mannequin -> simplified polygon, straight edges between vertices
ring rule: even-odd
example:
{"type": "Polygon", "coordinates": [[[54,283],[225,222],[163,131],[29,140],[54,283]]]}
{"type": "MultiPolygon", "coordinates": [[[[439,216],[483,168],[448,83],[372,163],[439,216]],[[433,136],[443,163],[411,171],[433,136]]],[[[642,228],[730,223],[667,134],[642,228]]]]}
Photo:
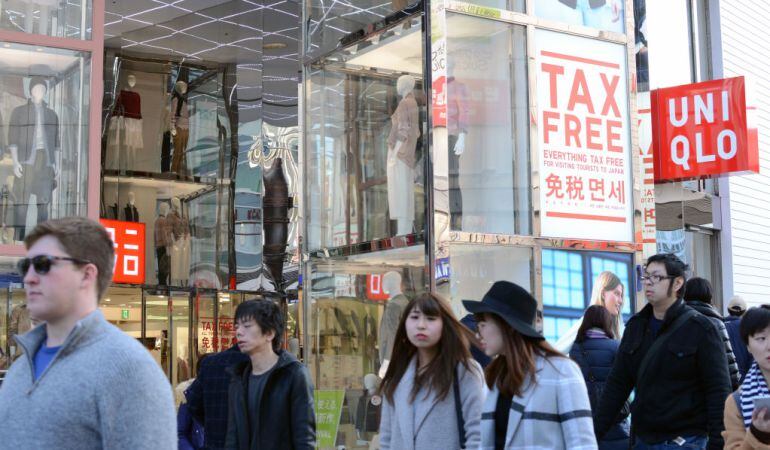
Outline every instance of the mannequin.
{"type": "Polygon", "coordinates": [[[458,230],[462,229],[462,195],[459,182],[460,174],[460,158],[464,151],[467,131],[467,92],[465,86],[453,77],[449,77],[447,85],[447,125],[449,154],[448,159],[450,224],[452,229],[458,230]]]}
{"type": "Polygon", "coordinates": [[[181,200],[177,197],[171,198],[171,210],[167,217],[172,233],[172,237],[173,241],[169,247],[170,269],[171,283],[175,285],[184,285],[189,277],[189,260],[190,238],[189,223],[182,213],[182,205],[181,200]]]}
{"type": "Polygon", "coordinates": [[[135,170],[135,154],[143,148],[143,125],[141,111],[141,96],[133,90],[136,84],[136,78],[135,74],[128,74],[126,87],[118,94],[109,127],[107,144],[108,148],[106,161],[107,169],[135,170]]]}
{"type": "Polygon", "coordinates": [[[168,251],[168,247],[172,245],[173,239],[172,225],[167,218],[169,211],[169,206],[167,202],[162,202],[159,207],[159,214],[155,221],[154,228],[156,255],[158,271],[158,285],[168,285],[169,267],[170,265],[168,251]]]}
{"type": "Polygon", "coordinates": [[[380,323],[379,336],[379,356],[381,365],[380,370],[380,376],[383,377],[391,356],[393,343],[400,319],[409,301],[406,296],[402,293],[402,277],[400,273],[395,271],[389,271],[383,277],[382,284],[383,290],[389,297],[380,323]]]}
{"type": "Polygon", "coordinates": [[[391,220],[396,220],[397,236],[412,233],[415,214],[414,187],[415,152],[417,141],[420,135],[418,107],[413,92],[415,84],[415,78],[410,75],[402,75],[397,82],[397,92],[402,99],[391,118],[392,125],[388,140],[387,171],[387,181],[389,212],[391,220]]]}
{"type": "Polygon", "coordinates": [[[171,165],[171,171],[180,174],[185,174],[186,168],[185,154],[189,137],[189,113],[187,95],[188,86],[186,82],[177,80],[172,99],[170,113],[170,130],[173,141],[173,157],[171,165]]]}
{"type": "Polygon", "coordinates": [[[14,224],[16,232],[16,240],[24,240],[26,226],[33,226],[48,219],[48,210],[56,184],[55,152],[60,150],[59,131],[59,120],[57,114],[43,101],[49,88],[44,77],[31,77],[29,85],[30,98],[27,104],[14,108],[9,125],[9,148],[13,162],[13,172],[17,179],[14,181],[13,194],[15,201],[15,213],[14,224]],[[33,223],[27,223],[27,211],[31,195],[35,195],[37,208],[37,220],[33,223]]]}
{"type": "Polygon", "coordinates": [[[56,8],[58,4],[59,0],[29,0],[26,2],[25,19],[25,32],[30,33],[34,33],[34,17],[35,7],[39,6],[40,18],[38,24],[38,30],[37,34],[45,35],[49,35],[48,24],[50,16],[50,10],[52,7],[56,8]]]}
{"type": "Polygon", "coordinates": [[[128,194],[128,202],[124,209],[124,220],[130,222],[140,222],[138,211],[135,205],[135,195],[131,190],[128,194]]]}
{"type": "Polygon", "coordinates": [[[377,433],[379,425],[382,399],[377,393],[381,380],[375,374],[369,373],[364,376],[364,393],[359,399],[356,411],[356,429],[361,433],[377,433]]]}

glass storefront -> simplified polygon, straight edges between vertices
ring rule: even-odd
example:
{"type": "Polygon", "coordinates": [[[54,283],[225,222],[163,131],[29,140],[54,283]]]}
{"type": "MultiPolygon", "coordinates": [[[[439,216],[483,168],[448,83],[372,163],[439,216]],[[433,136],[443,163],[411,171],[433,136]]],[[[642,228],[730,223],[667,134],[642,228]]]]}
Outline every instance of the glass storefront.
{"type": "Polygon", "coordinates": [[[479,300],[495,280],[510,280],[530,290],[541,302],[546,336],[554,342],[577,321],[588,305],[595,280],[604,270],[617,274],[625,287],[623,313],[627,317],[637,309],[637,266],[642,260],[639,159],[631,151],[631,136],[635,131],[634,91],[628,86],[629,56],[626,3],[610,0],[597,10],[570,9],[560,2],[488,1],[436,4],[427,12],[423,2],[393,2],[366,7],[316,0],[305,2],[304,19],[309,25],[304,45],[304,198],[305,238],[303,242],[307,361],[318,392],[319,448],[366,448],[377,439],[378,407],[370,400],[389,361],[392,323],[411,298],[428,289],[445,297],[458,317],[467,315],[461,300],[479,300]],[[560,15],[546,15],[541,5],[558,3],[560,15]],[[404,127],[403,112],[411,108],[409,125],[404,127]],[[398,162],[409,162],[400,174],[398,162]]]}

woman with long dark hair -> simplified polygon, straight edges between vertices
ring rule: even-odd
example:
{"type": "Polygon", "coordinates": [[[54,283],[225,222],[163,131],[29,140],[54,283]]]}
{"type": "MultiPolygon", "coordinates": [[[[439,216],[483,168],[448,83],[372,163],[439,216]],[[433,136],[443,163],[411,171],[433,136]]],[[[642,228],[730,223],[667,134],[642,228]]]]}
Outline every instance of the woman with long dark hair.
{"type": "Polygon", "coordinates": [[[396,331],[391,359],[380,388],[383,400],[380,428],[380,444],[382,450],[394,449],[402,450],[479,448],[480,440],[480,423],[483,398],[482,370],[472,358],[469,349],[470,332],[457,320],[446,302],[433,294],[425,293],[410,301],[396,331]]]}
{"type": "MultiPolygon", "coordinates": [[[[614,335],[613,316],[606,308],[600,305],[591,305],[586,311],[577,333],[576,340],[570,351],[570,357],[580,366],[587,388],[592,411],[596,411],[607,379],[612,368],[618,350],[619,344],[614,335]]],[[[629,445],[629,424],[627,418],[630,411],[630,404],[626,402],[617,422],[602,439],[598,444],[600,450],[627,450],[629,445]]]]}
{"type": "Polygon", "coordinates": [[[576,364],[550,346],[533,326],[536,318],[537,302],[526,290],[511,282],[497,281],[480,301],[464,301],[465,308],[475,314],[478,322],[481,348],[494,359],[486,369],[486,383],[490,390],[483,407],[481,430],[482,439],[481,448],[486,450],[530,448],[567,449],[596,449],[590,405],[584,381],[576,364]]]}

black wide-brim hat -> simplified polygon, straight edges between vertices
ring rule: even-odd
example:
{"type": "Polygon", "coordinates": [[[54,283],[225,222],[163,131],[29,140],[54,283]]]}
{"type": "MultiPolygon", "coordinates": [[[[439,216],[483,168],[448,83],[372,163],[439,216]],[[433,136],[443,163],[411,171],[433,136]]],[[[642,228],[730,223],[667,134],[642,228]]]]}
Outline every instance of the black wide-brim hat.
{"type": "Polygon", "coordinates": [[[534,328],[537,312],[537,301],[528,291],[513,283],[506,281],[496,281],[480,301],[463,300],[463,304],[470,313],[491,313],[497,315],[518,332],[527,337],[543,340],[545,338],[534,328]]]}

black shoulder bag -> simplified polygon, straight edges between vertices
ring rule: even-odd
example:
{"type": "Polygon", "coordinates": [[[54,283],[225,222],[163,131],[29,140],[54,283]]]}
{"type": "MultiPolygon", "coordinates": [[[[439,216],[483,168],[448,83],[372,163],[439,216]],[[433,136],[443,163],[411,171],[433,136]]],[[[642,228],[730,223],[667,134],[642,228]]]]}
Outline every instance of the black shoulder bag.
{"type": "Polygon", "coordinates": [[[458,370],[456,366],[455,370],[455,374],[453,384],[454,396],[454,400],[458,427],[460,447],[461,449],[465,449],[466,445],[466,439],[465,424],[463,416],[462,409],[460,394],[459,381],[458,370]]]}

